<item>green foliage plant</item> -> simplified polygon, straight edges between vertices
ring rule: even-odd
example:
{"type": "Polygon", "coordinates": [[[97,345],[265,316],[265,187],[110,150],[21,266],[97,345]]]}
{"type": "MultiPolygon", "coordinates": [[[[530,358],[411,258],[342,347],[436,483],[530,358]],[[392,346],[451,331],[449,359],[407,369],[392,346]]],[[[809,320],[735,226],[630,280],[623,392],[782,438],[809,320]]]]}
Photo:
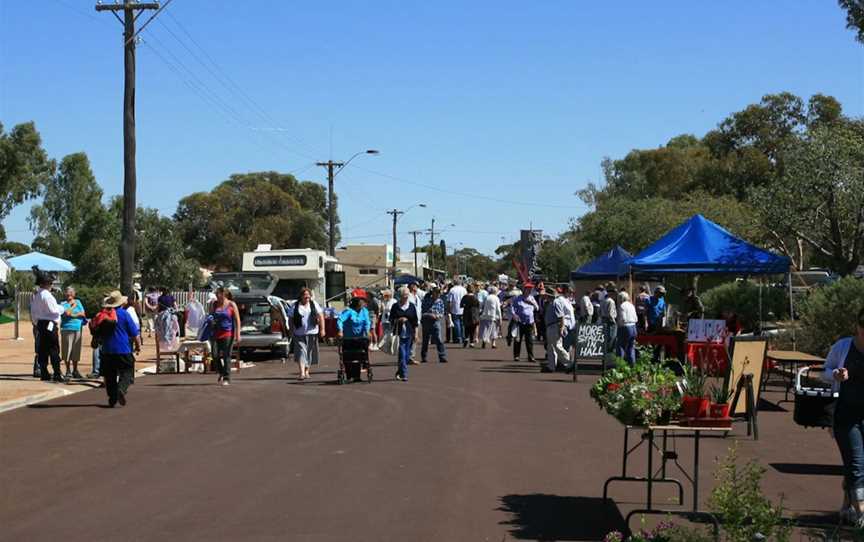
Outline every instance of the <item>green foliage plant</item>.
{"type": "Polygon", "coordinates": [[[703,398],[707,396],[706,391],[708,376],[706,372],[701,367],[692,364],[688,362],[680,363],[683,373],[683,378],[682,383],[685,394],[692,397],[703,398]]]}
{"type": "Polygon", "coordinates": [[[710,509],[720,520],[725,542],[751,542],[755,540],[769,540],[775,542],[786,542],[790,540],[791,527],[782,517],[783,512],[782,503],[775,505],[762,493],[761,482],[765,469],[753,460],[744,462],[738,455],[737,446],[732,446],[727,455],[719,464],[715,476],[717,484],[709,499],[710,509]]]}
{"type": "MultiPolygon", "coordinates": [[[[706,317],[720,317],[723,311],[727,310],[736,313],[744,328],[751,329],[760,322],[759,308],[760,286],[754,282],[746,281],[740,281],[723,284],[705,291],[700,296],[705,307],[706,317]]],[[[788,295],[785,289],[762,286],[762,318],[767,320],[770,313],[776,319],[782,319],[787,318],[789,313],[788,300],[788,295]]]]}
{"type": "Polygon", "coordinates": [[[642,353],[634,365],[630,366],[623,359],[617,358],[614,367],[608,370],[593,386],[590,393],[599,406],[622,423],[634,425],[645,424],[655,424],[666,416],[675,413],[680,409],[681,401],[676,374],[672,370],[659,363],[654,363],[650,355],[642,353]]]}
{"type": "Polygon", "coordinates": [[[796,310],[800,315],[800,324],[797,334],[798,348],[803,351],[819,355],[825,355],[833,343],[840,338],[853,334],[855,327],[855,316],[864,304],[864,280],[849,276],[843,278],[829,286],[822,287],[812,290],[796,310]]]}

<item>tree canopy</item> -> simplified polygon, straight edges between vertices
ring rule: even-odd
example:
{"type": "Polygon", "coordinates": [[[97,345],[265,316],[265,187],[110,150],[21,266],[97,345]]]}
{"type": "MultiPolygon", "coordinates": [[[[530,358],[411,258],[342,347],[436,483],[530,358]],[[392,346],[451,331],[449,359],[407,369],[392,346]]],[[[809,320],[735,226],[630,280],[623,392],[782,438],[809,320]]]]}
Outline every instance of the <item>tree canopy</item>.
{"type": "Polygon", "coordinates": [[[67,155],[61,160],[58,172],[44,183],[44,195],[42,203],[31,208],[29,221],[32,230],[40,239],[40,244],[47,248],[46,252],[60,257],[74,259],[75,255],[71,248],[76,245],[80,234],[88,215],[101,205],[102,192],[91,169],[89,159],[84,152],[67,155]]]}
{"type": "Polygon", "coordinates": [[[53,160],[49,160],[42,146],[41,138],[33,122],[16,125],[9,133],[4,132],[3,126],[0,122],[0,221],[6,218],[14,206],[39,195],[41,187],[50,180],[56,166],[53,160]]]}
{"type": "Polygon", "coordinates": [[[175,217],[183,242],[192,257],[204,264],[223,269],[235,269],[239,264],[243,252],[253,250],[259,243],[268,243],[276,247],[325,248],[327,243],[326,194],[324,187],[316,183],[299,181],[291,175],[272,172],[234,174],[211,191],[195,193],[180,200],[175,217]]]}

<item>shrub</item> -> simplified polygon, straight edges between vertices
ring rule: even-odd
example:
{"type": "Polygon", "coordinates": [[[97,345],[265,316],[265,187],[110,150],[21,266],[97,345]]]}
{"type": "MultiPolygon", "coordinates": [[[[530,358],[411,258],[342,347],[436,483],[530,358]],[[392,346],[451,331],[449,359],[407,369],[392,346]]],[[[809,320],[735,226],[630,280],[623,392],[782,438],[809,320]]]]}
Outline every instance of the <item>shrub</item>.
{"type": "Polygon", "coordinates": [[[754,540],[768,540],[776,542],[787,542],[790,538],[791,527],[782,518],[783,511],[782,504],[776,506],[761,492],[761,480],[765,470],[753,460],[743,463],[738,457],[737,448],[732,446],[726,458],[719,464],[715,476],[717,484],[710,497],[711,511],[721,519],[725,542],[750,542],[754,540]]]}
{"type": "MultiPolygon", "coordinates": [[[[705,309],[706,318],[719,318],[723,310],[730,310],[736,313],[745,329],[751,329],[759,323],[759,301],[760,289],[759,285],[748,281],[727,283],[705,291],[701,296],[705,309]]],[[[762,286],[762,318],[767,320],[769,313],[773,314],[775,319],[783,319],[788,317],[788,294],[782,289],[762,286]]]]}
{"type": "Polygon", "coordinates": [[[796,335],[799,349],[816,354],[826,354],[832,344],[841,337],[851,335],[855,328],[855,317],[864,305],[864,280],[849,276],[829,285],[812,290],[796,310],[800,315],[800,328],[796,335]]]}

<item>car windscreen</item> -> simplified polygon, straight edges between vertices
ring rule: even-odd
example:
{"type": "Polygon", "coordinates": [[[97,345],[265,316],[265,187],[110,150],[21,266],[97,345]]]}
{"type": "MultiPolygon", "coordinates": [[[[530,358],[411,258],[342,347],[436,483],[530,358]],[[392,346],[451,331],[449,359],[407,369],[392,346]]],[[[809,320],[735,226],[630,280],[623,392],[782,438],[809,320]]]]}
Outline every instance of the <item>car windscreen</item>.
{"type": "Polygon", "coordinates": [[[298,299],[301,289],[307,286],[307,281],[303,279],[279,279],[279,280],[272,294],[273,295],[282,299],[292,301],[298,299]]]}

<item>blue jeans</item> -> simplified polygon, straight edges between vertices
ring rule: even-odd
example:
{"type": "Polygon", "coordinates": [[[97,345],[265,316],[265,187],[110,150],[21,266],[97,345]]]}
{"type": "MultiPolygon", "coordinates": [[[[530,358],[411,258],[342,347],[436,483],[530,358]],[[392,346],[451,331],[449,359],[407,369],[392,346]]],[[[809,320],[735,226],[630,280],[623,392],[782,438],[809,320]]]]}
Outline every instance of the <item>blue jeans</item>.
{"type": "Polygon", "coordinates": [[[618,327],[617,332],[617,355],[632,365],[635,363],[636,353],[635,343],[636,344],[637,329],[636,325],[628,325],[624,326],[618,327]]]}
{"type": "Polygon", "coordinates": [[[401,376],[403,379],[407,379],[408,363],[410,359],[413,345],[414,335],[414,329],[407,325],[403,325],[400,334],[400,338],[397,375],[401,376]]]}
{"type": "Polygon", "coordinates": [[[98,375],[100,374],[101,360],[101,348],[96,348],[92,350],[92,373],[98,375]]]}
{"type": "Polygon", "coordinates": [[[838,404],[834,419],[834,433],[843,462],[845,485],[850,495],[860,502],[864,502],[864,418],[858,414],[843,412],[843,406],[838,404]]]}
{"type": "Polygon", "coordinates": [[[616,324],[610,320],[606,319],[603,319],[603,325],[605,330],[606,336],[606,352],[611,353],[616,351],[617,341],[617,333],[618,329],[616,324]]]}
{"type": "Polygon", "coordinates": [[[463,316],[461,315],[452,314],[451,316],[454,324],[452,342],[459,344],[463,342],[464,337],[463,316]]]}
{"type": "Polygon", "coordinates": [[[421,360],[426,363],[430,342],[436,346],[439,362],[447,362],[446,350],[440,335],[440,326],[438,320],[430,320],[424,319],[422,325],[422,337],[421,360]]]}

